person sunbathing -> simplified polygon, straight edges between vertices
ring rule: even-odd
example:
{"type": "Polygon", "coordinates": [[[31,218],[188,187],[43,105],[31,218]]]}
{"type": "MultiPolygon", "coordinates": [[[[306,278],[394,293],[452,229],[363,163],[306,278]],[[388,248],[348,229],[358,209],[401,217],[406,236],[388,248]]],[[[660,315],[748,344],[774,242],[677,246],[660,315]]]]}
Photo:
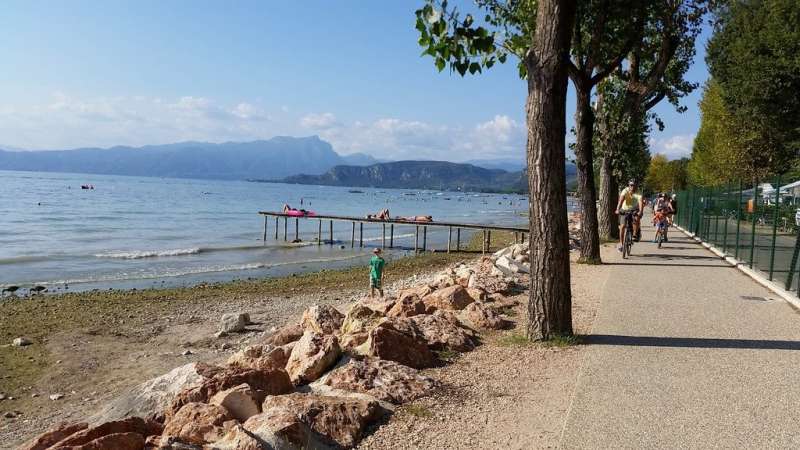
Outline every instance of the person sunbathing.
{"type": "Polygon", "coordinates": [[[415,216],[401,217],[397,217],[396,220],[414,222],[433,222],[432,216],[428,215],[426,216],[415,216]]]}
{"type": "Polygon", "coordinates": [[[298,212],[304,214],[302,215],[306,215],[310,212],[304,209],[298,209],[300,210],[291,207],[287,204],[284,204],[282,210],[283,214],[298,213],[298,212]]]}
{"type": "Polygon", "coordinates": [[[388,209],[384,208],[379,213],[372,215],[374,214],[369,214],[365,217],[368,219],[372,219],[385,220],[390,219],[390,214],[388,209]]]}

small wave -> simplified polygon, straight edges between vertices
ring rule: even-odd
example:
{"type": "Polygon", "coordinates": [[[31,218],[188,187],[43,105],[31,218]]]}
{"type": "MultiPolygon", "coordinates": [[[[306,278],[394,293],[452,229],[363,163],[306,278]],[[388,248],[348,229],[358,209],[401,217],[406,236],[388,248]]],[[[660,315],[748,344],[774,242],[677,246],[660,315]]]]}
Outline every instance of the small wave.
{"type": "Polygon", "coordinates": [[[183,270],[170,271],[161,273],[141,274],[122,273],[103,275],[96,277],[54,280],[48,281],[38,281],[32,284],[48,286],[67,285],[91,283],[108,283],[112,282],[175,278],[177,277],[236,271],[242,271],[273,268],[283,266],[333,262],[367,257],[370,255],[359,254],[340,257],[321,258],[293,261],[288,261],[276,263],[252,263],[229,265],[191,268],[183,270]]]}
{"type": "Polygon", "coordinates": [[[94,255],[95,257],[100,258],[123,259],[138,259],[154,257],[164,257],[188,255],[201,253],[201,249],[197,247],[192,248],[163,250],[142,251],[138,250],[134,251],[126,251],[102,253],[94,255]]]}

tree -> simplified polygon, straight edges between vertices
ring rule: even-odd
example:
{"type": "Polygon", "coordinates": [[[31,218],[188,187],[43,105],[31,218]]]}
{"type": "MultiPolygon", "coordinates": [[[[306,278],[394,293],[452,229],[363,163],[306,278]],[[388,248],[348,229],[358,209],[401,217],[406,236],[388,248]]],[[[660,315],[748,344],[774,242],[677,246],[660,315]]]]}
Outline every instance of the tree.
{"type": "Polygon", "coordinates": [[[707,61],[712,76],[719,85],[719,93],[735,130],[738,159],[747,176],[752,179],[787,170],[800,151],[800,57],[800,10],[796,0],[742,0],[723,4],[716,12],[717,20],[714,33],[708,45],[707,61]]]}
{"type": "Polygon", "coordinates": [[[430,1],[416,13],[421,46],[425,48],[424,54],[432,56],[438,69],[443,70],[446,65],[463,75],[468,71],[473,74],[490,67],[497,61],[504,62],[508,54],[520,56],[520,72],[527,77],[526,121],[528,129],[527,153],[529,190],[531,277],[527,335],[532,340],[548,339],[554,335],[572,334],[569,253],[566,210],[565,146],[566,120],[567,65],[576,7],[576,0],[549,0],[506,2],[481,0],[477,3],[487,11],[485,22],[500,31],[506,30],[507,39],[501,41],[482,26],[474,26],[473,15],[467,14],[462,21],[457,11],[448,9],[445,0],[437,7],[430,1]]]}
{"type": "Polygon", "coordinates": [[[684,159],[669,161],[664,155],[656,154],[651,158],[650,163],[645,181],[645,189],[651,192],[673,192],[684,188],[686,183],[686,165],[688,160],[684,159]]]}
{"type": "Polygon", "coordinates": [[[722,183],[730,183],[743,177],[747,177],[752,168],[746,168],[738,140],[739,132],[739,126],[735,122],[735,118],[730,112],[725,104],[721,86],[712,78],[706,82],[699,105],[701,113],[701,123],[693,144],[692,154],[688,166],[689,177],[692,183],[702,186],[713,186],[722,183]]]}
{"type": "Polygon", "coordinates": [[[680,99],[695,89],[696,85],[683,79],[695,54],[694,46],[706,9],[706,2],[702,0],[667,0],[651,3],[647,9],[642,38],[633,48],[627,58],[627,64],[614,73],[616,79],[608,84],[597,122],[600,178],[600,196],[599,221],[600,235],[608,239],[616,238],[618,234],[617,217],[614,213],[618,191],[619,173],[617,160],[626,156],[623,141],[640,135],[649,120],[654,119],[661,129],[663,123],[648,112],[665,98],[681,112],[686,109],[680,105],[680,99]]]}
{"type": "Polygon", "coordinates": [[[574,147],[578,186],[582,212],[580,262],[600,263],[600,246],[596,206],[597,196],[595,184],[593,139],[595,118],[591,103],[592,90],[621,64],[624,58],[640,37],[642,30],[643,13],[646,9],[646,2],[642,0],[631,1],[609,0],[587,0],[579,3],[572,47],[572,56],[569,67],[569,74],[576,92],[575,134],[576,140],[574,147]]]}

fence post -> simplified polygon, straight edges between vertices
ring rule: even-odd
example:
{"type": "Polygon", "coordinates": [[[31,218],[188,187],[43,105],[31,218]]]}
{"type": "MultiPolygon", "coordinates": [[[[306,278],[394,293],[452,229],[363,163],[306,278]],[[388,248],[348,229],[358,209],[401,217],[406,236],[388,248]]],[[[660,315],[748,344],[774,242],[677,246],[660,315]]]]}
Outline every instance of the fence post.
{"type": "Polygon", "coordinates": [[[769,275],[769,281],[773,280],[775,249],[777,234],[777,226],[779,211],[781,175],[777,175],[775,182],[775,194],[774,203],[772,239],[770,256],[769,275]]]}
{"type": "MultiPolygon", "coordinates": [[[[791,284],[793,279],[794,269],[797,263],[798,257],[799,252],[800,254],[800,229],[798,229],[798,232],[792,258],[791,263],[789,267],[789,271],[786,282],[785,287],[788,292],[791,288],[791,284]]],[[[800,291],[800,280],[798,284],[800,291]]]]}
{"type": "Polygon", "coordinates": [[[739,259],[740,235],[741,212],[741,208],[743,197],[743,184],[741,180],[739,182],[739,192],[736,213],[736,218],[737,222],[736,227],[736,238],[735,243],[736,247],[735,252],[735,259],[739,259]]]}
{"type": "Polygon", "coordinates": [[[726,185],[726,192],[725,209],[726,213],[724,217],[725,222],[724,226],[723,249],[723,254],[727,255],[727,246],[728,228],[729,216],[728,211],[730,203],[731,190],[731,186],[728,182],[726,185]]]}
{"type": "MultiPolygon", "coordinates": [[[[716,245],[718,238],[719,211],[719,204],[718,199],[712,195],[712,204],[714,216],[714,224],[715,222],[714,231],[714,236],[711,241],[712,245],[716,245]]],[[[715,192],[712,187],[712,193],[715,192]]],[[[716,195],[719,196],[719,192],[717,192],[716,195]]]]}
{"type": "Polygon", "coordinates": [[[749,267],[752,268],[753,267],[754,259],[755,239],[756,233],[756,217],[758,209],[758,187],[759,183],[757,178],[754,186],[753,207],[752,222],[751,243],[749,263],[749,267]]]}

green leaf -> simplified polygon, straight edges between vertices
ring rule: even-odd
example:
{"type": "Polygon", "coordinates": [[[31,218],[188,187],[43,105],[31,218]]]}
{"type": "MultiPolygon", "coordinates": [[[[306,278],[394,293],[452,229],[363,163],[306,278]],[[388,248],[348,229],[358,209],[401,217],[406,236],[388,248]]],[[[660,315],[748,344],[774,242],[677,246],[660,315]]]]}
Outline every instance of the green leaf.
{"type": "Polygon", "coordinates": [[[507,54],[504,53],[498,56],[498,61],[502,64],[504,64],[505,63],[507,58],[507,54]]]}
{"type": "Polygon", "coordinates": [[[422,33],[426,33],[426,27],[424,21],[420,18],[418,18],[416,22],[416,24],[415,28],[421,32],[422,33]]]}
{"type": "Polygon", "coordinates": [[[440,72],[443,70],[446,64],[444,59],[438,56],[435,63],[438,70],[440,72]]]}
{"type": "Polygon", "coordinates": [[[465,27],[470,27],[473,23],[474,20],[471,14],[467,14],[464,20],[463,25],[465,27]]]}
{"type": "Polygon", "coordinates": [[[468,66],[469,66],[468,61],[464,61],[466,62],[456,62],[455,65],[456,70],[460,73],[461,76],[464,76],[467,70],[468,66]]]}
{"type": "Polygon", "coordinates": [[[481,72],[481,67],[479,63],[474,62],[469,65],[469,70],[470,74],[474,74],[473,75],[478,72],[481,72]]]}

